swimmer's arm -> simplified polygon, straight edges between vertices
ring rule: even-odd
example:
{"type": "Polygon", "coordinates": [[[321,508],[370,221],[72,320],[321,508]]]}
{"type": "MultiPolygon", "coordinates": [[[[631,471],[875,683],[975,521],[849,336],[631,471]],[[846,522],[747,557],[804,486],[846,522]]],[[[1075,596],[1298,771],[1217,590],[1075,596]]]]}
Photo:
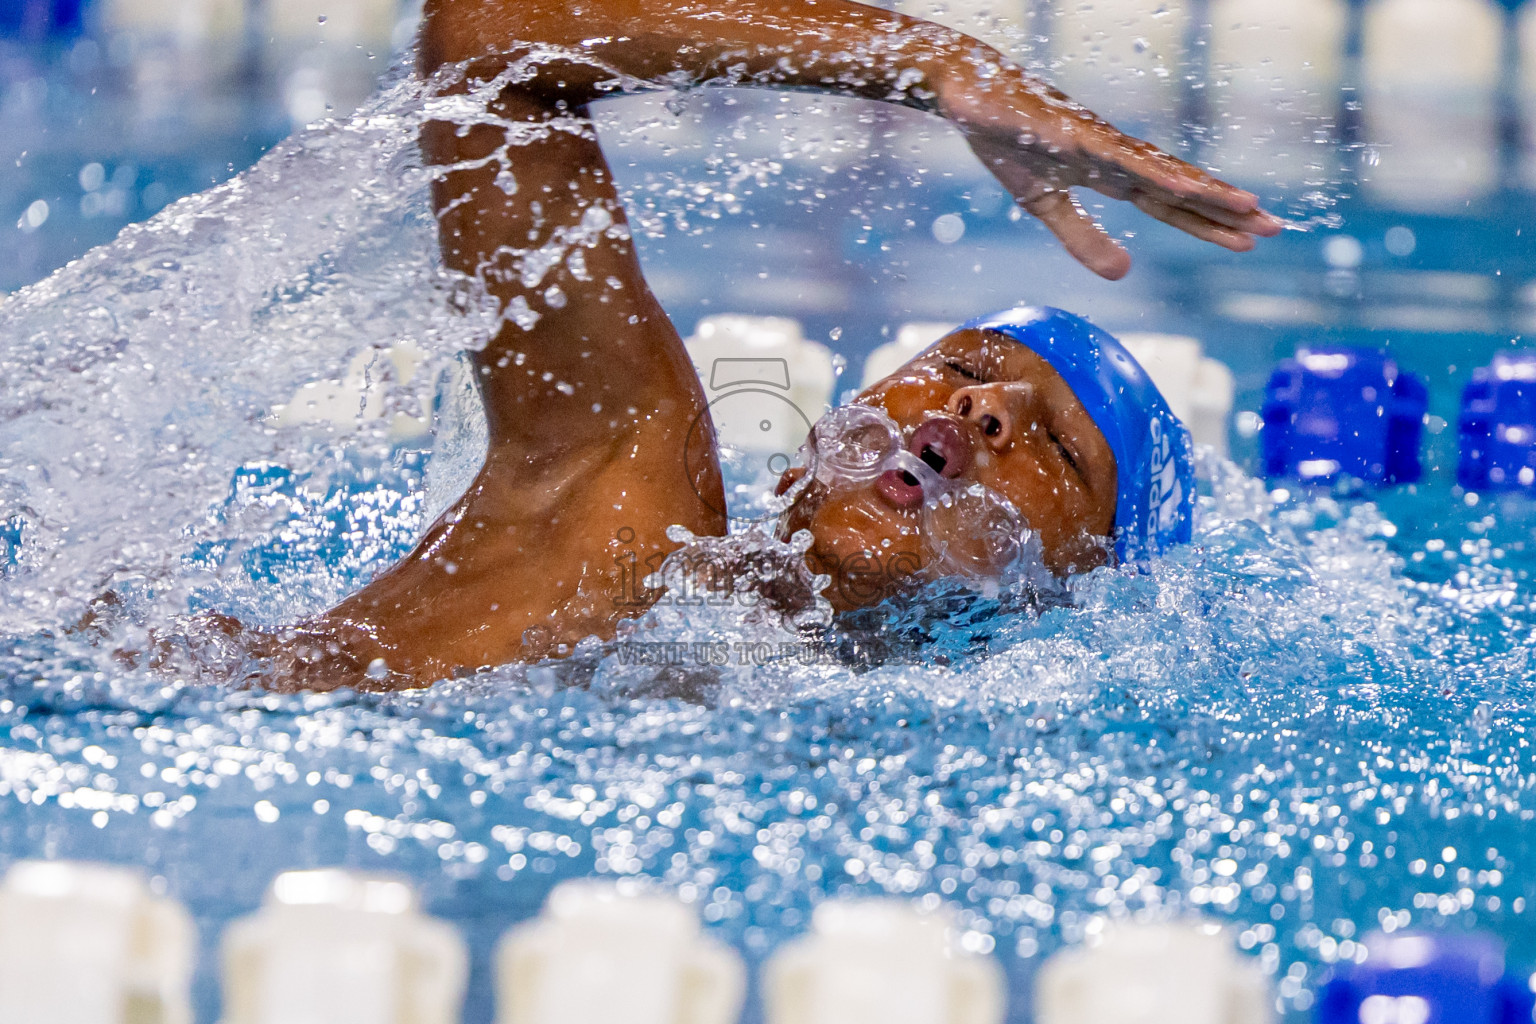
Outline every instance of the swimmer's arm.
{"type": "Polygon", "coordinates": [[[1257,198],[1134,138],[1126,136],[978,40],[938,25],[845,0],[715,0],[709,3],[631,0],[431,0],[421,56],[426,70],[457,62],[505,59],[539,43],[581,53],[581,60],[541,61],[537,77],[517,87],[578,105],[599,98],[614,86],[614,71],[633,80],[675,86],[717,83],[802,88],[898,103],[935,113],[958,125],[983,163],[1024,208],[1043,221],[1078,260],[1104,277],[1119,278],[1129,269],[1129,257],[1072,198],[1069,189],[1080,186],[1133,203],[1149,215],[1205,240],[1242,252],[1253,247],[1255,235],[1278,234],[1282,222],[1259,209],[1257,198]]]}

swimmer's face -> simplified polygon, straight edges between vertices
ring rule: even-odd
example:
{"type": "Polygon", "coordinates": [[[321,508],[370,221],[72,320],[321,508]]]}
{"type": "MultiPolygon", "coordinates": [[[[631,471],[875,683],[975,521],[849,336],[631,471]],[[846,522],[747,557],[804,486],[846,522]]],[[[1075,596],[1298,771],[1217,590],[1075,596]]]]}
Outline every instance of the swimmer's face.
{"type": "MultiPolygon", "coordinates": [[[[1117,504],[1117,470],[1112,450],[1065,380],[1039,355],[1008,338],[979,328],[953,333],[891,375],[862,392],[854,402],[882,408],[901,428],[909,451],[958,484],[981,483],[1010,501],[1040,538],[1045,564],[1059,576],[1089,569],[1105,562],[1117,504]]],[[[921,536],[922,491],[911,478],[893,471],[870,483],[831,491],[814,482],[780,520],[783,536],[808,528],[815,541],[807,556],[811,568],[832,578],[827,595],[838,611],[874,604],[929,572],[921,536]]],[[[786,491],[805,471],[796,467],[783,475],[778,491],[786,491]]]]}

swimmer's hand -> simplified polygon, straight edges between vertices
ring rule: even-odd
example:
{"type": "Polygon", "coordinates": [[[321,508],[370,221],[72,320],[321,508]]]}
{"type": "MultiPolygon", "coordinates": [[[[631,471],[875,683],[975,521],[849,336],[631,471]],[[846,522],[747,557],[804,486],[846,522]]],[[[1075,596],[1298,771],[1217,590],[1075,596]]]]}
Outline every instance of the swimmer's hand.
{"type": "Polygon", "coordinates": [[[204,613],[184,618],[166,627],[149,630],[146,645],[119,648],[113,653],[128,667],[146,667],[159,674],[201,684],[213,684],[233,689],[259,689],[282,693],[327,692],[339,689],[382,691],[406,689],[420,683],[389,670],[376,641],[356,627],[314,620],[295,626],[266,628],[248,625],[226,614],[204,613]]]}
{"type": "Polygon", "coordinates": [[[974,153],[1025,210],[1044,222],[1073,257],[1103,278],[1118,280],[1130,270],[1131,257],[1077,201],[1070,189],[1084,186],[1112,198],[1131,202],[1144,213],[1194,236],[1239,253],[1253,249],[1256,236],[1272,237],[1281,231],[1284,221],[1260,208],[1257,196],[1221,181],[1143,141],[1126,135],[1050,87],[1022,73],[983,83],[961,73],[939,89],[937,111],[962,129],[974,153]]]}

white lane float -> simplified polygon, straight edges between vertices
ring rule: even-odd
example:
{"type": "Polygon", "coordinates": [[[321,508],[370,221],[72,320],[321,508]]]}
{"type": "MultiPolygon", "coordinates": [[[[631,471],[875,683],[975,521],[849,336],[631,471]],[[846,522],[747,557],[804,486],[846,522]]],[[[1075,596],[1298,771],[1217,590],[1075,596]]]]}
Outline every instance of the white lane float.
{"type": "Polygon", "coordinates": [[[191,1024],[190,987],[196,929],[181,905],[154,894],[145,878],[133,870],[104,864],[58,861],[21,861],[10,867],[0,888],[0,1020],[13,1024],[191,1024]]]}
{"type": "Polygon", "coordinates": [[[861,387],[865,388],[892,373],[953,330],[958,325],[942,322],[914,322],[902,325],[893,340],[879,346],[869,353],[864,362],[861,387]]]}
{"type": "Polygon", "coordinates": [[[284,872],[274,880],[261,910],[230,925],[224,935],[224,1024],[455,1024],[459,1020],[467,975],[467,951],[454,927],[421,914],[411,884],[391,876],[326,869],[284,872]]]}
{"type": "Polygon", "coordinates": [[[922,913],[912,904],[897,900],[850,900],[825,902],[814,911],[812,934],[786,943],[768,961],[763,984],[767,1024],[1002,1024],[1005,1000],[1005,985],[1001,968],[992,957],[966,952],[959,944],[952,918],[941,913],[922,913]]]}
{"type": "Polygon", "coordinates": [[[399,0],[331,0],[318,4],[313,0],[265,0],[266,29],[269,36],[282,45],[293,46],[329,45],[335,47],[372,48],[378,56],[388,55],[401,7],[399,0]]]}
{"type": "Polygon", "coordinates": [[[101,0],[96,22],[117,47],[132,56],[136,86],[143,92],[173,91],[189,83],[217,79],[233,73],[243,58],[248,9],[245,0],[101,0]]]}
{"type": "Polygon", "coordinates": [[[405,341],[386,348],[368,347],[354,356],[342,378],[313,381],[300,386],[289,401],[272,409],[271,423],[279,427],[328,427],[353,428],[363,423],[386,421],[389,437],[398,442],[419,439],[431,430],[430,417],[391,409],[386,399],[392,388],[409,388],[419,404],[430,405],[431,398],[417,374],[425,355],[413,342],[405,341]]]}
{"type": "Polygon", "coordinates": [[[739,1016],[745,992],[745,969],[739,957],[725,945],[703,934],[693,910],[673,897],[594,880],[564,882],[553,890],[539,919],[508,931],[496,952],[498,1024],[692,1024],[732,1024],[739,1016]]]}
{"type": "Polygon", "coordinates": [[[293,122],[304,125],[325,116],[344,117],[372,92],[377,77],[388,67],[390,55],[399,37],[401,6],[399,0],[330,0],[320,5],[311,0],[264,0],[263,59],[270,73],[281,85],[284,104],[293,122]]]}
{"type": "Polygon", "coordinates": [[[800,324],[791,318],[724,314],[705,317],[684,344],[703,384],[718,439],[724,445],[749,453],[782,453],[787,457],[798,451],[816,420],[829,408],[838,376],[830,349],[804,338],[800,324]]]}
{"type": "Polygon", "coordinates": [[[1231,180],[1262,182],[1269,187],[1295,187],[1328,174],[1337,158],[1335,148],[1325,145],[1340,107],[1348,13],[1346,0],[1212,0],[1209,45],[1213,134],[1205,157],[1219,174],[1231,180]]]}
{"type": "MultiPolygon", "coordinates": [[[[1049,39],[1049,79],[1074,98],[1114,120],[1155,121],[1161,130],[1172,128],[1170,113],[1180,109],[1189,18],[1188,5],[1160,0],[1097,0],[1054,4],[1040,32],[1049,39]]],[[[1156,139],[1162,145],[1174,140],[1156,139]]]]}
{"type": "Polygon", "coordinates": [[[1377,201],[1408,209],[1458,209],[1467,201],[1489,193],[1497,184],[1498,164],[1496,97],[1500,72],[1503,22],[1495,4],[1486,0],[1376,0],[1365,9],[1362,98],[1372,158],[1364,169],[1366,189],[1377,201]]]}
{"type": "Polygon", "coordinates": [[[1089,944],[1060,952],[1043,966],[1036,980],[1035,1024],[1275,1024],[1275,1004],[1267,979],[1257,961],[1237,954],[1219,926],[1213,924],[1172,923],[1151,925],[1112,924],[1091,938],[1089,944]]]}
{"type": "Polygon", "coordinates": [[[1211,446],[1223,458],[1229,454],[1229,423],[1235,399],[1235,380],[1231,371],[1224,363],[1205,355],[1201,343],[1193,337],[1141,332],[1127,332],[1117,337],[1147,372],[1175,415],[1186,424],[1195,443],[1211,446]]]}
{"type": "Polygon", "coordinates": [[[1020,49],[1026,45],[1025,34],[1030,21],[1033,7],[1029,0],[898,0],[893,6],[902,13],[932,21],[973,36],[1014,57],[1020,56],[1020,49]]]}

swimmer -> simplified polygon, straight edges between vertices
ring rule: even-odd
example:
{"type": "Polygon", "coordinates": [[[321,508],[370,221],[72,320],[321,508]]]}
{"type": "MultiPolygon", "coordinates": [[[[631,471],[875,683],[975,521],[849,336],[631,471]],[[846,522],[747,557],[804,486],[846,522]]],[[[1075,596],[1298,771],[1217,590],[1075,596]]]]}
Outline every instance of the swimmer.
{"type": "MultiPolygon", "coordinates": [[[[420,65],[446,95],[496,91],[479,124],[429,123],[420,142],[431,165],[443,256],[448,266],[480,280],[506,313],[502,328],[473,358],[489,428],[489,455],[474,482],[406,557],[332,610],[255,646],[294,687],[413,687],[492,665],[561,655],[582,637],[609,638],[641,609],[624,599],[628,566],[654,564],[679,546],[666,535],[675,523],[702,537],[726,533],[723,487],[712,436],[685,459],[690,428],[708,423],[705,396],[677,332],[644,281],[621,203],[590,118],[591,105],[620,89],[713,84],[807,89],[917,107],[953,124],[994,177],[1084,265],[1109,280],[1125,276],[1131,258],[1080,205],[1072,190],[1087,187],[1202,239],[1241,253],[1283,226],[1254,197],[1115,129],[976,39],[938,25],[844,0],[427,0],[420,65]]],[[[1026,310],[967,325],[857,399],[872,418],[859,428],[889,440],[872,477],[859,479],[822,459],[808,478],[791,471],[780,486],[794,498],[781,527],[813,534],[809,563],[835,580],[827,595],[840,610],[867,604],[926,574],[1003,572],[965,515],[972,504],[994,525],[1027,527],[1049,569],[1064,575],[1186,535],[1190,489],[1183,431],[1113,339],[1058,311],[1026,310]],[[879,559],[881,583],[849,587],[849,569],[879,559]]],[[[828,420],[815,443],[836,455],[838,424],[828,420]]]]}

